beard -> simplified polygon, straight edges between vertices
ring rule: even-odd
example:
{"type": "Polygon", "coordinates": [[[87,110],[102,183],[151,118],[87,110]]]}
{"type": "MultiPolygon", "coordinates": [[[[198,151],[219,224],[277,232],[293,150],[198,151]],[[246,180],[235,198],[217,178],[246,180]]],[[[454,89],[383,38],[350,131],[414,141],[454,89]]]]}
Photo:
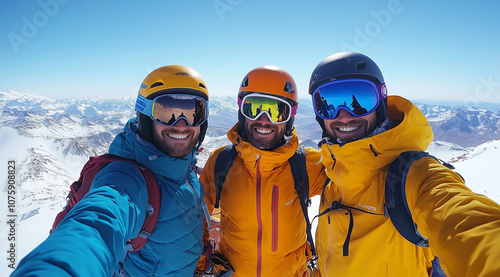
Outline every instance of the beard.
{"type": "Polygon", "coordinates": [[[278,124],[280,125],[272,124],[263,124],[259,122],[255,123],[251,122],[245,124],[245,128],[246,140],[258,149],[263,150],[271,150],[277,148],[280,144],[284,137],[285,133],[285,124],[278,124]],[[271,133],[261,133],[256,130],[265,130],[271,133]]]}
{"type": "Polygon", "coordinates": [[[163,130],[159,133],[154,131],[153,138],[153,145],[161,151],[171,157],[181,158],[187,156],[191,152],[198,142],[200,133],[192,130],[186,130],[181,132],[174,130],[163,130]],[[171,136],[173,135],[188,135],[188,139],[179,140],[173,139],[171,136]]]}
{"type": "Polygon", "coordinates": [[[354,119],[346,123],[338,122],[332,122],[329,126],[327,133],[329,137],[335,141],[340,142],[350,142],[355,141],[364,137],[373,130],[375,124],[371,124],[366,120],[362,118],[354,119]],[[359,128],[350,132],[340,131],[339,128],[345,128],[351,126],[358,126],[359,128]]]}

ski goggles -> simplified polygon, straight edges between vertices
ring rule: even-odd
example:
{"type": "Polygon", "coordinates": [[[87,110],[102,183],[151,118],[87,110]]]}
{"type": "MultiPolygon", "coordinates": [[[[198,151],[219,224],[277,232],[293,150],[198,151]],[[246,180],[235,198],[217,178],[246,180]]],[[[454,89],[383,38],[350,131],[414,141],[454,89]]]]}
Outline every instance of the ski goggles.
{"type": "Polygon", "coordinates": [[[166,95],[161,95],[151,100],[139,95],[136,102],[136,110],[145,115],[150,117],[153,120],[161,124],[169,126],[175,125],[179,120],[184,119],[189,126],[196,127],[204,123],[208,117],[208,104],[206,100],[201,97],[187,94],[164,94],[166,95]]]}
{"type": "Polygon", "coordinates": [[[314,91],[312,96],[313,102],[313,107],[316,114],[323,119],[335,119],[342,108],[354,116],[359,117],[367,115],[375,111],[379,104],[379,102],[387,97],[387,91],[385,83],[376,86],[375,84],[367,80],[361,79],[351,79],[347,80],[340,80],[329,82],[320,86],[314,91]]]}
{"type": "Polygon", "coordinates": [[[296,114],[297,105],[292,107],[289,102],[281,98],[269,95],[256,93],[252,93],[247,95],[242,99],[238,98],[239,102],[240,111],[247,119],[252,120],[257,120],[262,114],[266,114],[270,120],[272,122],[276,124],[283,123],[287,122],[290,118],[296,114]]]}

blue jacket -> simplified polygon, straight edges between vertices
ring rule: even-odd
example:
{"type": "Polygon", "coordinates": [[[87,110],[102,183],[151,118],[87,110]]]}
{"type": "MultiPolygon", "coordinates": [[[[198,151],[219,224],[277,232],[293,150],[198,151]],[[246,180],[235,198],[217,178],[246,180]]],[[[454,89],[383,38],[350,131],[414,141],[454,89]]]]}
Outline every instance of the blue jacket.
{"type": "Polygon", "coordinates": [[[137,236],[144,221],[147,205],[147,192],[144,178],[133,163],[119,161],[111,163],[97,174],[89,192],[69,213],[50,236],[21,261],[12,276],[111,276],[121,268],[120,263],[124,256],[123,267],[129,276],[192,276],[202,250],[203,218],[203,189],[192,170],[195,160],[195,151],[183,158],[173,158],[156,149],[153,145],[136,135],[134,121],[130,120],[125,127],[124,131],[117,136],[110,147],[109,153],[137,160],[153,172],[161,189],[161,209],[156,227],[146,244],[139,252],[127,253],[125,242],[137,236]]]}

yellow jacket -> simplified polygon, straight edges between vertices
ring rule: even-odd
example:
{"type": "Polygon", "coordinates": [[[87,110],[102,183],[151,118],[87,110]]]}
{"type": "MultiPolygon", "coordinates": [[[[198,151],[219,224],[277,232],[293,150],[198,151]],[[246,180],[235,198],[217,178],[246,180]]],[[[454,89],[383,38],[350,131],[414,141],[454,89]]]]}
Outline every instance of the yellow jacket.
{"type": "MultiPolygon", "coordinates": [[[[306,242],[306,225],[300,203],[298,199],[288,159],[294,154],[299,145],[299,141],[295,132],[290,142],[272,151],[259,150],[240,138],[237,132],[238,123],[228,133],[228,137],[235,146],[238,153],[228,174],[222,189],[220,198],[221,218],[221,239],[220,246],[222,252],[235,270],[233,277],[244,276],[304,276],[307,271],[306,242]]],[[[319,152],[312,148],[306,148],[306,164],[310,186],[310,197],[320,194],[327,179],[319,152]]],[[[215,203],[214,167],[216,159],[223,147],[213,152],[207,162],[200,177],[201,182],[205,190],[205,200],[211,212],[215,203]]]]}
{"type": "Polygon", "coordinates": [[[411,165],[406,181],[406,196],[410,211],[421,235],[429,239],[430,248],[417,247],[404,239],[395,228],[390,219],[384,216],[384,206],[385,178],[389,166],[401,152],[412,150],[425,150],[433,137],[431,128],[425,117],[412,103],[401,97],[392,96],[388,97],[388,116],[393,119],[393,129],[374,136],[348,143],[342,146],[335,144],[323,144],[320,149],[327,172],[332,181],[321,198],[320,211],[324,211],[334,201],[338,201],[344,205],[383,215],[374,215],[351,209],[353,217],[353,228],[349,242],[349,254],[343,257],[343,247],[347,237],[350,220],[350,214],[344,209],[332,211],[320,217],[316,234],[316,246],[318,251],[320,272],[324,276],[429,276],[432,270],[431,262],[435,255],[440,258],[442,268],[448,276],[500,276],[500,205],[484,196],[475,194],[468,189],[459,175],[448,169],[433,159],[425,157],[411,165]]]}
{"type": "Polygon", "coordinates": [[[384,206],[385,178],[389,165],[395,160],[399,153],[410,150],[425,150],[433,137],[432,130],[425,117],[412,103],[400,97],[390,96],[388,100],[388,116],[393,119],[393,128],[375,136],[348,143],[342,146],[335,144],[323,144],[320,150],[327,173],[333,182],[326,188],[320,204],[320,211],[324,211],[335,200],[347,206],[354,207],[383,215],[374,215],[351,209],[353,217],[353,227],[349,243],[349,254],[343,257],[343,247],[347,237],[350,220],[350,214],[344,209],[332,211],[320,217],[316,235],[316,243],[319,259],[319,265],[322,276],[429,276],[432,269],[431,262],[436,254],[447,276],[500,276],[500,205],[484,196],[475,194],[468,189],[459,175],[448,169],[433,159],[427,157],[413,163],[408,173],[406,184],[406,196],[409,208],[420,234],[428,239],[430,248],[417,247],[404,239],[395,228],[390,219],[384,216],[384,206]]]}

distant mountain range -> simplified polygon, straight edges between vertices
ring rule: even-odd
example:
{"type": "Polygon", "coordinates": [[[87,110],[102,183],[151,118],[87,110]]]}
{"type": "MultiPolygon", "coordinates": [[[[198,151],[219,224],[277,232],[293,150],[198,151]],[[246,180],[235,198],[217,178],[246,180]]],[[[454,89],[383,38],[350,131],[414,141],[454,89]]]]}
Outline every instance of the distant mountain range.
{"type": "Polygon", "coordinates": [[[473,147],[483,143],[500,137],[500,112],[493,112],[482,109],[470,107],[464,107],[456,108],[448,106],[423,104],[417,104],[417,106],[424,114],[433,128],[434,136],[434,141],[445,141],[454,143],[466,147],[473,147]]]}

